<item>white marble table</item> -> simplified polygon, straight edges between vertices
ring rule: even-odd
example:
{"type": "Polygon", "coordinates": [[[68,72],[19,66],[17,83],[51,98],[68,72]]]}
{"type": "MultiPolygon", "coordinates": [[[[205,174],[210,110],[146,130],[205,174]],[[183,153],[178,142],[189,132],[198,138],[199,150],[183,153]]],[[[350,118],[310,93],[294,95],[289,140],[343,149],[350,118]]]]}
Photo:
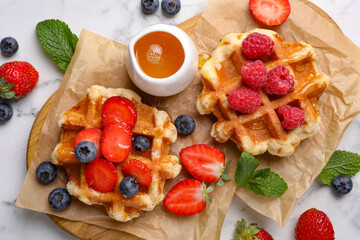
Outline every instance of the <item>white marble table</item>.
{"type": "MultiPolygon", "coordinates": [[[[25,210],[15,207],[14,203],[26,174],[26,148],[30,129],[37,114],[45,102],[57,89],[63,75],[45,53],[40,45],[35,32],[35,27],[38,22],[45,19],[56,18],[65,21],[77,35],[85,28],[120,42],[126,42],[144,27],[151,24],[158,23],[178,24],[203,11],[208,1],[204,0],[182,0],[182,9],[178,15],[170,18],[165,16],[158,10],[155,14],[147,16],[141,13],[140,0],[112,0],[104,1],[82,0],[75,1],[67,0],[0,0],[0,38],[13,35],[19,42],[20,48],[17,54],[11,58],[0,57],[0,65],[7,61],[20,60],[29,61],[40,71],[41,75],[38,85],[32,93],[24,99],[13,102],[14,115],[10,122],[0,126],[0,221],[0,239],[25,239],[29,240],[50,239],[76,239],[56,226],[45,214],[25,210]]],[[[360,173],[353,178],[354,184],[354,189],[349,195],[341,197],[334,195],[329,187],[322,186],[317,180],[298,202],[286,226],[282,228],[275,222],[261,215],[250,208],[237,197],[233,199],[222,229],[221,239],[232,239],[237,220],[243,217],[249,222],[256,222],[263,226],[278,240],[294,239],[294,229],[299,215],[304,211],[312,207],[319,208],[328,214],[335,228],[336,239],[357,239],[352,236],[360,236],[360,203],[360,173]]],[[[352,0],[314,0],[312,1],[326,11],[338,24],[347,36],[360,46],[360,1],[352,0]]],[[[359,137],[360,133],[360,115],[349,127],[342,140],[339,149],[344,149],[360,153],[359,137]]]]}

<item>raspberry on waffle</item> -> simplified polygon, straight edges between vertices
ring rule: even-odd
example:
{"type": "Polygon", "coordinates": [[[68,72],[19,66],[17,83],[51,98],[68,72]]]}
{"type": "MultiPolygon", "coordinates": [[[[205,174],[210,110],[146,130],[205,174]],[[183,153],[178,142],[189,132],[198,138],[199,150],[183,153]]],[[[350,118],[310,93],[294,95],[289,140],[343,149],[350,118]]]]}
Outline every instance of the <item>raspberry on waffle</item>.
{"type": "Polygon", "coordinates": [[[150,211],[164,199],[163,189],[166,179],[170,179],[175,177],[179,174],[181,167],[178,157],[169,154],[170,145],[176,141],[177,137],[177,131],[175,127],[171,122],[167,113],[141,103],[141,99],[139,95],[132,91],[127,89],[118,89],[106,88],[99,86],[93,86],[87,90],[87,97],[80,99],[77,105],[70,109],[62,113],[59,123],[62,129],[60,140],[52,154],[52,162],[57,165],[63,166],[68,175],[68,179],[67,188],[70,194],[73,195],[81,201],[89,205],[96,204],[105,206],[108,213],[114,220],[125,222],[139,216],[141,210],[150,211]],[[99,192],[91,188],[86,181],[86,168],[87,164],[78,162],[74,154],[74,148],[73,143],[78,132],[86,128],[97,128],[102,129],[102,122],[101,117],[103,102],[113,96],[122,96],[132,101],[135,105],[137,112],[137,121],[131,132],[134,137],[138,135],[144,135],[149,139],[151,144],[148,150],[141,152],[135,150],[134,145],[127,159],[136,159],[144,163],[151,170],[152,180],[150,186],[139,188],[139,192],[133,197],[126,198],[121,193],[119,187],[121,181],[125,177],[121,171],[122,165],[128,161],[114,164],[117,170],[117,182],[115,187],[112,191],[104,193],[99,192]]]}
{"type": "Polygon", "coordinates": [[[255,29],[244,34],[234,33],[227,34],[212,54],[212,56],[203,66],[201,72],[203,83],[203,89],[197,100],[197,108],[200,114],[208,114],[213,113],[218,121],[212,125],[211,135],[219,142],[226,142],[229,138],[236,143],[239,149],[254,155],[262,154],[267,151],[272,155],[283,156],[288,156],[292,154],[297,146],[301,141],[314,135],[319,129],[320,116],[317,104],[318,99],[327,88],[329,78],[319,73],[315,64],[316,55],[312,46],[303,42],[287,42],[274,31],[262,29],[255,29]],[[263,61],[268,71],[273,69],[280,65],[285,66],[290,72],[294,79],[294,85],[292,91],[283,96],[267,95],[260,89],[261,105],[255,112],[249,114],[239,113],[229,107],[228,94],[233,90],[245,85],[242,79],[241,70],[243,64],[249,60],[242,52],[242,41],[250,34],[256,32],[265,34],[274,41],[273,53],[263,61]],[[302,125],[292,130],[284,129],[276,113],[277,109],[284,105],[288,105],[302,109],[306,116],[305,121],[302,125]]]}

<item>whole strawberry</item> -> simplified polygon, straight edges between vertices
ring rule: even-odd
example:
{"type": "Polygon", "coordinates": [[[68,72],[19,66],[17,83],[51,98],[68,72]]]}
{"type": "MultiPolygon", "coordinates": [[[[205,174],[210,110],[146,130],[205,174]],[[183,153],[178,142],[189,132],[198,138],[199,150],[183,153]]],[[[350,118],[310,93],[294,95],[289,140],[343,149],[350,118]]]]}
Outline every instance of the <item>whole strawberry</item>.
{"type": "Polygon", "coordinates": [[[246,222],[243,218],[242,220],[237,222],[237,227],[235,231],[235,240],[274,240],[272,236],[266,231],[264,229],[260,228],[254,223],[253,223],[248,226],[246,226],[246,222]]]}
{"type": "Polygon", "coordinates": [[[312,208],[302,213],[296,226],[295,231],[295,240],[309,240],[313,239],[320,240],[331,240],[335,239],[333,227],[331,222],[327,215],[323,212],[314,208],[312,208]]]}
{"type": "Polygon", "coordinates": [[[37,71],[32,65],[27,62],[21,61],[15,61],[13,62],[4,63],[0,68],[0,97],[6,99],[14,99],[26,96],[27,94],[31,92],[36,85],[38,81],[39,77],[39,73],[37,71]]]}

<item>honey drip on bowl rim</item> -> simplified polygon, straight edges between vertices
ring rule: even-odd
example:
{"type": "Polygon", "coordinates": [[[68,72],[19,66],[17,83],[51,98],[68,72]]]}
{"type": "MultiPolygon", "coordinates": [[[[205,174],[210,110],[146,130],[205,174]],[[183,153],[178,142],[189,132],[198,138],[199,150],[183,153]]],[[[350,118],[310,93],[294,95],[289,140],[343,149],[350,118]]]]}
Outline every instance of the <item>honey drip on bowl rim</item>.
{"type": "Polygon", "coordinates": [[[135,56],[140,67],[143,72],[147,75],[154,78],[166,78],[176,73],[181,67],[184,61],[185,56],[183,48],[179,40],[174,36],[168,33],[164,32],[153,32],[146,35],[141,38],[135,43],[134,50],[135,56]]]}

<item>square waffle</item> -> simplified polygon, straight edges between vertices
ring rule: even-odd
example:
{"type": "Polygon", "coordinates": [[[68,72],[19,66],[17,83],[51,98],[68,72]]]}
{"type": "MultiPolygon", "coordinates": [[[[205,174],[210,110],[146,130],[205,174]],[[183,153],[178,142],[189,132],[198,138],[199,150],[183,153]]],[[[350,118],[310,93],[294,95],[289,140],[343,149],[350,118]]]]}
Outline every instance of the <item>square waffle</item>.
{"type": "Polygon", "coordinates": [[[312,46],[303,42],[287,42],[274,31],[262,29],[255,29],[246,33],[231,33],[226,35],[212,54],[211,58],[205,63],[201,70],[203,89],[197,100],[197,108],[200,114],[208,114],[213,113],[218,121],[212,125],[211,135],[219,142],[225,142],[229,139],[235,142],[240,150],[245,151],[253,155],[261,154],[267,151],[272,155],[283,156],[289,156],[294,152],[297,145],[303,140],[312,136],[319,131],[320,116],[317,104],[318,99],[327,88],[329,79],[323,74],[319,73],[315,64],[316,55],[312,46]],[[268,71],[283,64],[294,78],[295,83],[292,92],[282,96],[272,96],[260,91],[262,105],[252,114],[242,114],[229,108],[227,96],[232,90],[244,85],[240,71],[243,64],[248,60],[242,53],[242,42],[252,32],[257,32],[267,35],[274,41],[274,53],[268,58],[263,61],[268,71]],[[302,109],[306,115],[305,123],[295,129],[289,131],[283,128],[275,110],[284,105],[288,105],[302,109]]]}
{"type": "Polygon", "coordinates": [[[132,91],[127,89],[116,89],[106,88],[99,86],[93,86],[87,90],[87,97],[80,99],[77,105],[70,109],[62,113],[59,123],[62,129],[60,141],[55,148],[52,154],[52,162],[57,165],[63,166],[67,173],[69,181],[66,186],[70,194],[89,205],[96,204],[105,206],[108,213],[114,220],[125,222],[139,216],[141,210],[150,211],[164,199],[163,189],[166,179],[170,179],[176,177],[182,169],[177,156],[169,155],[170,145],[176,141],[177,137],[177,131],[175,127],[171,122],[167,113],[141,103],[141,99],[139,95],[132,91]],[[121,168],[124,162],[118,163],[114,163],[117,170],[117,183],[115,187],[112,191],[105,193],[98,192],[87,185],[85,172],[87,164],[79,162],[75,157],[73,143],[78,132],[86,128],[97,128],[102,129],[101,113],[103,104],[108,97],[121,96],[129,99],[135,104],[137,111],[137,121],[132,131],[133,138],[140,134],[148,137],[151,143],[150,148],[143,152],[136,151],[133,146],[128,159],[136,159],[146,164],[151,171],[152,175],[152,184],[148,187],[140,187],[138,193],[133,197],[127,198],[122,195],[119,188],[120,183],[124,177],[122,173],[121,168]]]}

